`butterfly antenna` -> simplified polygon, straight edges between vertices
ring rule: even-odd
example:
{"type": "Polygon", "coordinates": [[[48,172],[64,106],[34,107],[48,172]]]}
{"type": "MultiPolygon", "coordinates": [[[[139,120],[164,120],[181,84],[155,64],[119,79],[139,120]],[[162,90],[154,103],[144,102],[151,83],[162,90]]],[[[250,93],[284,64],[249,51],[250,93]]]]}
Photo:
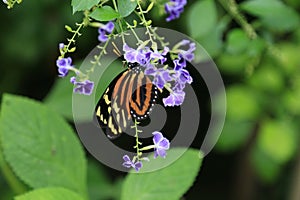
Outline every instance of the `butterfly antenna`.
{"type": "Polygon", "coordinates": [[[121,57],[122,55],[120,51],[114,42],[112,42],[112,44],[114,47],[113,51],[117,56],[121,57]]]}

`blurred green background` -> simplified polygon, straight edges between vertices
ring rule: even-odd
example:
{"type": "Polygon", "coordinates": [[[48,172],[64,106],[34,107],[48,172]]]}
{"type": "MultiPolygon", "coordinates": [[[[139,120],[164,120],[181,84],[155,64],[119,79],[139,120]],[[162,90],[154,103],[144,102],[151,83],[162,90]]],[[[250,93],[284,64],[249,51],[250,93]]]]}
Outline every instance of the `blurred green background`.
{"type": "MultiPolygon", "coordinates": [[[[203,45],[216,63],[224,79],[226,85],[227,103],[227,116],[223,132],[214,150],[205,159],[201,170],[194,185],[185,195],[184,199],[207,199],[240,200],[265,199],[280,200],[284,199],[295,200],[300,200],[300,154],[299,150],[300,82],[300,0],[259,0],[237,1],[238,5],[231,0],[195,0],[188,3],[183,14],[180,19],[167,24],[163,18],[159,18],[160,9],[156,8],[148,17],[153,17],[154,24],[163,27],[171,28],[187,34],[203,45]]],[[[4,4],[0,5],[1,25],[0,39],[1,53],[0,93],[10,93],[22,95],[41,100],[54,98],[47,96],[57,80],[55,61],[58,55],[58,43],[65,41],[69,34],[64,28],[65,24],[73,25],[81,20],[81,14],[72,15],[71,7],[69,1],[50,0],[46,1],[25,1],[11,10],[7,10],[4,4]]],[[[85,28],[83,36],[78,39],[76,52],[72,59],[78,62],[97,44],[97,29],[85,28]]],[[[124,174],[105,167],[97,162],[89,167],[89,173],[101,173],[106,181],[119,180],[124,174]]],[[[0,175],[0,200],[7,200],[12,194],[4,179],[0,175]]],[[[53,108],[59,110],[59,103],[69,102],[66,95],[59,98],[53,108]]],[[[101,183],[88,179],[95,188],[100,187],[101,183]]],[[[193,147],[200,147],[199,139],[194,141],[193,147]]],[[[210,101],[204,94],[206,100],[204,107],[210,101]]],[[[95,199],[107,199],[104,194],[104,198],[95,197],[95,199]]],[[[209,111],[205,114],[209,118],[209,111]]]]}

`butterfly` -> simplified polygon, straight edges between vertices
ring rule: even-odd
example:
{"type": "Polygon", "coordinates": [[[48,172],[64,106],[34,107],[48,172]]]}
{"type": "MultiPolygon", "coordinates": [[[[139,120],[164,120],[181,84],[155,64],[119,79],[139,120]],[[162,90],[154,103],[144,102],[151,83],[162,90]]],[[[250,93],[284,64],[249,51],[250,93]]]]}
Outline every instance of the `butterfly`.
{"type": "Polygon", "coordinates": [[[113,139],[117,137],[130,126],[130,122],[131,120],[139,122],[148,118],[151,111],[153,107],[156,102],[160,91],[152,82],[149,76],[145,75],[143,71],[143,67],[136,63],[127,63],[127,69],[117,76],[109,85],[99,100],[97,105],[95,109],[95,114],[98,122],[101,128],[104,129],[108,138],[113,139]]]}

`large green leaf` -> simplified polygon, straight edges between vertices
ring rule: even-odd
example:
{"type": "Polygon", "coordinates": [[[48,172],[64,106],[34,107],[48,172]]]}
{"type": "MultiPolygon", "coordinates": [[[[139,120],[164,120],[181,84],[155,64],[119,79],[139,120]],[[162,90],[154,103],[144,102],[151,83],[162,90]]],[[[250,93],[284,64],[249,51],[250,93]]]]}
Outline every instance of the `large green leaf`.
{"type": "Polygon", "coordinates": [[[99,162],[91,160],[89,160],[88,165],[87,179],[88,183],[88,190],[90,199],[109,199],[113,197],[115,191],[113,190],[114,188],[108,176],[109,175],[105,173],[105,170],[99,162]]]}
{"type": "MultiPolygon", "coordinates": [[[[201,36],[202,37],[197,38],[197,43],[198,41],[212,58],[216,57],[220,54],[223,47],[223,40],[222,38],[223,34],[227,27],[231,19],[227,16],[225,16],[219,21],[215,28],[205,35],[201,36]]],[[[199,62],[201,59],[202,61],[206,59],[199,56],[196,56],[195,59],[199,58],[199,62]]],[[[194,61],[197,62],[197,60],[194,61]]],[[[209,59],[211,58],[206,58],[209,59]]]]}
{"type": "Polygon", "coordinates": [[[248,141],[249,137],[254,129],[254,123],[249,121],[241,120],[237,119],[233,120],[227,119],[225,122],[222,132],[220,136],[216,145],[216,149],[223,152],[231,152],[236,150],[242,146],[248,141]]]}
{"type": "Polygon", "coordinates": [[[115,19],[121,16],[120,15],[120,14],[113,9],[112,7],[108,6],[104,6],[99,8],[98,8],[93,11],[90,15],[90,17],[96,20],[103,21],[110,21],[115,19]]]}
{"type": "Polygon", "coordinates": [[[72,0],[72,4],[71,4],[73,8],[73,13],[77,12],[78,11],[88,10],[92,8],[92,7],[96,5],[101,1],[99,0],[72,0]]]}
{"type": "Polygon", "coordinates": [[[192,37],[197,38],[202,37],[206,35],[212,31],[217,25],[217,16],[216,7],[214,1],[210,0],[204,0],[202,1],[198,1],[193,4],[188,14],[187,25],[188,30],[191,36],[192,37]]]}
{"type": "Polygon", "coordinates": [[[84,157],[84,153],[80,143],[72,129],[60,116],[43,105],[37,102],[24,97],[5,94],[2,101],[0,124],[1,140],[5,158],[16,174],[21,179],[30,186],[34,188],[46,187],[51,186],[64,187],[86,196],[86,161],[84,157]]]}
{"type": "Polygon", "coordinates": [[[117,0],[118,5],[118,9],[119,13],[122,17],[125,17],[131,14],[135,9],[137,5],[137,4],[136,0],[117,0]]]}
{"type": "Polygon", "coordinates": [[[168,156],[164,159],[160,158],[154,159],[150,159],[150,162],[143,162],[144,165],[139,173],[133,173],[128,175],[125,180],[124,185],[122,189],[121,200],[141,200],[139,199],[147,200],[166,200],[164,199],[173,200],[178,200],[191,186],[198,173],[201,164],[202,158],[199,157],[199,151],[191,149],[187,150],[182,156],[172,164],[162,169],[153,172],[143,173],[144,171],[148,171],[154,169],[167,163],[179,155],[184,152],[184,149],[179,148],[175,148],[168,151],[168,156]]]}
{"type": "Polygon", "coordinates": [[[84,200],[83,198],[74,192],[63,188],[44,188],[40,189],[34,190],[23,195],[22,195],[15,197],[15,200],[84,200]]]}
{"type": "Polygon", "coordinates": [[[241,8],[247,12],[253,15],[260,17],[263,23],[264,24],[268,27],[277,31],[290,31],[296,29],[299,25],[299,17],[296,11],[290,7],[286,6],[282,1],[276,0],[251,0],[245,2],[241,4],[241,8]]]}
{"type": "Polygon", "coordinates": [[[55,82],[53,86],[47,96],[45,97],[44,102],[46,105],[64,117],[70,120],[74,119],[73,118],[72,109],[72,97],[73,89],[74,85],[70,83],[69,78],[70,77],[65,77],[67,78],[58,78],[55,82]]]}

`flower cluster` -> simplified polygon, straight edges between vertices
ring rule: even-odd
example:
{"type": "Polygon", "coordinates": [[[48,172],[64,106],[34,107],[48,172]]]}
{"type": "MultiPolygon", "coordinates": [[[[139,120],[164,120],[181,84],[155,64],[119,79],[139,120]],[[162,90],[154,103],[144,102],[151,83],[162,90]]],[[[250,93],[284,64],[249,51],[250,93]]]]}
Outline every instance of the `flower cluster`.
{"type": "Polygon", "coordinates": [[[110,21],[111,22],[109,22],[106,24],[101,26],[98,30],[99,36],[98,35],[98,40],[101,42],[106,42],[108,40],[108,36],[107,35],[111,34],[114,28],[114,23],[110,21]]]}
{"type": "Polygon", "coordinates": [[[144,73],[149,76],[153,76],[153,83],[160,89],[166,88],[170,91],[170,95],[166,98],[162,99],[165,106],[178,106],[182,104],[184,100],[185,96],[185,92],[183,90],[186,84],[191,84],[193,80],[189,73],[186,69],[187,61],[191,62],[194,59],[195,43],[193,43],[188,40],[183,40],[174,46],[172,50],[166,47],[161,51],[152,51],[149,47],[145,46],[141,46],[136,49],[134,49],[125,44],[123,48],[124,52],[125,52],[124,57],[128,63],[137,63],[145,68],[144,73]],[[158,68],[158,64],[163,65],[167,60],[166,54],[168,53],[172,54],[175,59],[173,60],[174,68],[169,70],[166,66],[158,68]],[[180,49],[182,46],[186,46],[190,47],[186,50],[180,49]]]}
{"type": "MultiPolygon", "coordinates": [[[[59,77],[64,77],[68,75],[69,71],[74,71],[78,76],[81,72],[72,65],[72,60],[69,56],[68,58],[59,58],[56,62],[56,64],[58,68],[59,77]]],[[[71,76],[70,81],[73,85],[74,83],[75,88],[74,88],[73,92],[76,93],[87,95],[89,95],[91,94],[93,90],[94,84],[92,81],[86,80],[80,81],[76,81],[76,78],[71,76]]],[[[60,48],[63,48],[63,44],[60,44],[60,48]]]]}
{"type": "Polygon", "coordinates": [[[133,161],[131,161],[130,157],[128,155],[124,155],[123,158],[124,161],[123,166],[127,168],[131,168],[131,167],[135,169],[137,172],[141,169],[142,165],[142,162],[138,161],[137,162],[133,161]]]}
{"type": "Polygon", "coordinates": [[[167,60],[165,57],[168,52],[169,52],[169,48],[167,47],[165,47],[163,51],[160,52],[156,51],[152,51],[149,47],[141,45],[141,46],[136,49],[134,49],[130,47],[126,44],[124,44],[123,49],[124,53],[124,57],[127,62],[132,63],[137,63],[141,65],[142,66],[147,66],[150,62],[153,63],[157,64],[158,63],[162,64],[167,60]]]}
{"type": "Polygon", "coordinates": [[[77,82],[75,77],[71,77],[70,81],[75,87],[73,91],[75,92],[73,93],[77,93],[87,95],[91,95],[94,87],[94,83],[92,81],[86,80],[79,82],[77,82]]]}
{"type": "MultiPolygon", "coordinates": [[[[153,137],[153,142],[154,144],[142,148],[141,151],[145,150],[154,149],[154,158],[156,158],[159,156],[163,158],[167,157],[166,156],[166,152],[170,147],[170,143],[168,139],[164,137],[163,136],[161,132],[156,131],[151,134],[155,135],[153,137]]],[[[139,157],[136,156],[131,160],[129,156],[128,155],[124,155],[123,157],[124,163],[123,161],[123,166],[127,168],[133,168],[138,172],[142,167],[143,166],[141,161],[144,160],[149,161],[149,159],[147,157],[139,158],[138,161],[135,160],[139,157]]]]}
{"type": "Polygon", "coordinates": [[[151,134],[155,135],[153,137],[154,147],[155,145],[154,150],[155,150],[154,154],[154,158],[157,158],[155,157],[160,156],[164,158],[166,157],[166,150],[168,150],[170,146],[169,140],[167,138],[163,137],[162,133],[157,131],[156,131],[151,134]]]}
{"type": "Polygon", "coordinates": [[[169,2],[165,4],[165,12],[170,15],[165,19],[167,20],[165,21],[169,21],[168,22],[175,19],[179,18],[181,13],[184,11],[184,7],[187,3],[187,0],[170,0],[169,2]]]}

